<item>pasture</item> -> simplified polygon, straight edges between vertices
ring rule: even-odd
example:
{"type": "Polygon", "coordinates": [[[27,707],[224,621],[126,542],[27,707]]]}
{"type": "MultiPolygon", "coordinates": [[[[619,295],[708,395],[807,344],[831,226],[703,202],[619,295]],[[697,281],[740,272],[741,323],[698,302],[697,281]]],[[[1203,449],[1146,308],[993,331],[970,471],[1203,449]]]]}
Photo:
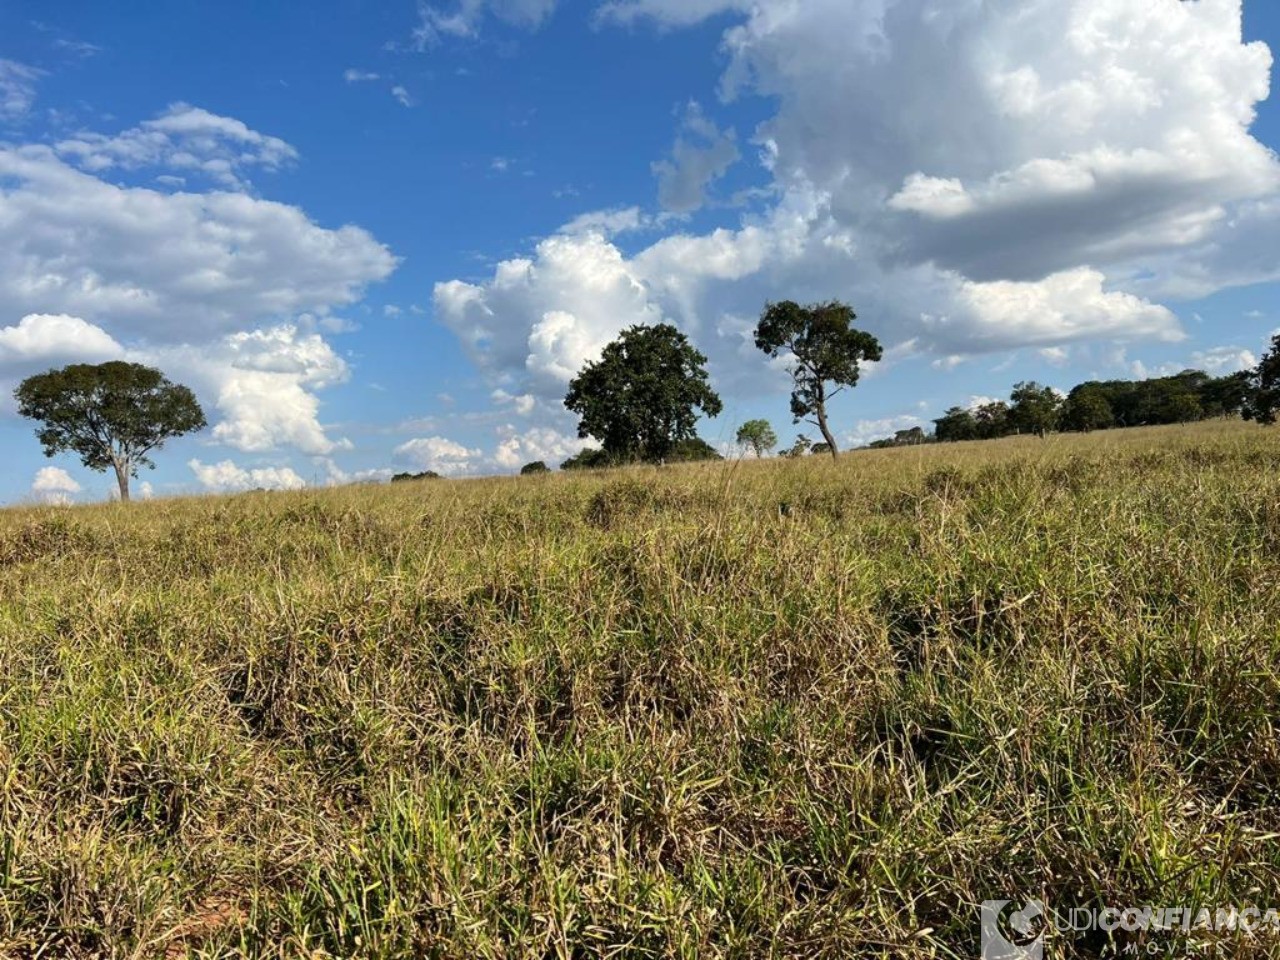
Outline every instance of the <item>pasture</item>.
{"type": "MultiPolygon", "coordinates": [[[[1058,905],[1242,904],[1280,899],[1280,433],[1241,423],[1221,423],[852,453],[844,456],[386,486],[0,513],[0,957],[437,957],[442,958],[977,957],[979,902],[1034,896],[1058,905]]],[[[1100,956],[1106,941],[1051,942],[1051,956],[1100,956]]]]}

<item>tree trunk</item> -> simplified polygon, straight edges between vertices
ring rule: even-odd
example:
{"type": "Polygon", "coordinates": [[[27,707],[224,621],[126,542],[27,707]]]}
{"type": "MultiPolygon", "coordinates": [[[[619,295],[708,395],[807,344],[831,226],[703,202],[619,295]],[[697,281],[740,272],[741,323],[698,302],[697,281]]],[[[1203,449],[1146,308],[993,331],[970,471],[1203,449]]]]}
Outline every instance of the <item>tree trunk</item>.
{"type": "Polygon", "coordinates": [[[120,501],[126,503],[130,501],[129,489],[129,472],[126,466],[121,463],[119,459],[114,459],[113,464],[119,488],[120,501]]]}
{"type": "Polygon", "coordinates": [[[838,450],[836,442],[829,428],[825,408],[825,402],[820,400],[816,405],[816,414],[819,428],[828,446],[833,459],[838,458],[838,450]]]}

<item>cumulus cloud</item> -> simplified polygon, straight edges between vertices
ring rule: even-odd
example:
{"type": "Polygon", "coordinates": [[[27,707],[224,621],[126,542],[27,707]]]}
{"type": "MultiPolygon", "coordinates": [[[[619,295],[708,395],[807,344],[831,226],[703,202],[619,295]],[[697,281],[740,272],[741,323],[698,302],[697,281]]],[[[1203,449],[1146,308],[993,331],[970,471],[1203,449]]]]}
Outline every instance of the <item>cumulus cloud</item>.
{"type": "Polygon", "coordinates": [[[73,167],[42,146],[0,147],[0,225],[8,240],[0,249],[0,317],[62,312],[104,325],[115,338],[134,336],[162,342],[190,342],[257,322],[311,312],[321,315],[359,300],[367,284],[387,277],[397,265],[393,255],[364,230],[350,225],[332,230],[317,225],[296,207],[229,192],[168,194],[145,188],[120,186],[73,167]]]}
{"type": "Polygon", "coordinates": [[[596,444],[560,432],[551,428],[538,427],[520,430],[511,425],[505,425],[498,430],[500,440],[493,457],[493,463],[500,470],[513,471],[530,462],[543,461],[552,466],[596,444]]]}
{"type": "Polygon", "coordinates": [[[81,491],[81,486],[64,469],[48,466],[37,471],[31,487],[31,492],[35,498],[41,502],[53,505],[64,505],[70,503],[73,495],[81,491]]]}
{"type": "Polygon", "coordinates": [[[394,452],[397,459],[420,470],[434,472],[444,476],[457,476],[475,473],[484,454],[481,450],[467,448],[461,444],[443,437],[415,438],[398,446],[394,452]]]}
{"type": "Polygon", "coordinates": [[[306,482],[289,467],[271,467],[246,469],[229,460],[207,465],[196,458],[187,463],[200,484],[209,492],[241,492],[255,489],[278,490],[299,490],[305,488],[306,482]]]}
{"type": "Polygon", "coordinates": [[[673,146],[670,158],[654,163],[652,169],[658,179],[659,201],[663,209],[676,213],[690,213],[705,204],[708,187],[726,173],[740,158],[733,129],[723,131],[707,117],[698,102],[690,102],[685,109],[680,132],[673,146]]]}
{"type": "Polygon", "coordinates": [[[164,167],[189,173],[203,174],[218,184],[235,189],[245,186],[243,174],[248,167],[276,171],[298,159],[297,151],[283,140],[254,131],[238,120],[217,115],[185,103],[176,103],[157,118],[113,136],[84,131],[55,145],[58,154],[90,172],[99,172],[115,168],[134,170],[146,167],[164,167]]]}
{"type": "Polygon", "coordinates": [[[36,84],[42,75],[41,71],[12,60],[0,59],[0,121],[11,122],[22,120],[28,114],[36,98],[36,84]]]}
{"type": "Polygon", "coordinates": [[[772,213],[708,235],[669,237],[625,262],[654,300],[693,326],[751,314],[743,301],[799,291],[851,299],[890,342],[912,339],[947,358],[1026,345],[1048,349],[1083,339],[1176,339],[1178,318],[1158,301],[1203,296],[1221,288],[1280,278],[1280,162],[1249,133],[1257,103],[1267,96],[1272,55],[1264,44],[1241,41],[1241,0],[1075,0],[990,4],[868,0],[616,0],[600,10],[605,21],[647,20],[672,29],[724,14],[730,21],[722,40],[729,59],[720,90],[726,98],[748,91],[774,99],[778,110],[754,132],[779,200],[772,213]]]}
{"type": "Polygon", "coordinates": [[[1104,290],[1104,276],[1096,270],[1083,268],[1052,275],[1039,282],[998,281],[983,283],[960,281],[954,298],[959,310],[952,316],[925,317],[924,330],[938,348],[963,348],[973,352],[1007,347],[1009,329],[1018,329],[1020,345],[1047,345],[1112,336],[1173,341],[1184,338],[1176,317],[1166,308],[1127,293],[1104,290]]]}
{"type": "Polygon", "coordinates": [[[98,362],[123,356],[124,350],[106,331],[77,317],[67,315],[31,314],[22,318],[17,325],[0,328],[0,374],[10,370],[30,370],[42,365],[52,366],[62,362],[98,362]]]}
{"type": "Polygon", "coordinates": [[[1234,346],[1221,346],[1193,353],[1191,360],[1191,366],[1220,376],[1257,368],[1259,361],[1258,357],[1250,350],[1234,346]]]}
{"type": "Polygon", "coordinates": [[[213,427],[213,439],[245,452],[261,452],[288,445],[308,454],[324,455],[347,446],[346,441],[330,439],[318,419],[320,403],[315,391],[347,381],[350,369],[319,334],[302,332],[295,325],[287,325],[233,334],[195,356],[188,351],[177,351],[172,365],[189,367],[192,376],[210,388],[223,419],[213,427]]]}
{"type": "Polygon", "coordinates": [[[643,283],[618,249],[600,232],[551,236],[539,244],[534,258],[505,261],[498,266],[492,279],[480,285],[455,280],[435,286],[436,316],[456,333],[478,367],[494,376],[514,372],[526,374],[533,390],[549,397],[563,392],[563,387],[588,360],[594,359],[619,330],[632,324],[659,322],[663,311],[652,302],[643,283]]]}
{"type": "Polygon", "coordinates": [[[0,248],[0,316],[23,317],[14,326],[0,327],[0,379],[11,380],[57,363],[122,358],[157,366],[194,388],[214,424],[212,439],[242,451],[259,452],[288,447],[316,457],[346,448],[347,441],[329,436],[319,419],[319,392],[347,380],[351,372],[324,337],[351,327],[333,312],[362,298],[367,285],[387,276],[397,265],[393,255],[365,231],[352,225],[334,229],[318,226],[298,208],[230,191],[169,193],[111,183],[82,167],[174,164],[170,149],[208,159],[229,150],[237,156],[231,166],[279,167],[296,155],[283,141],[252,131],[242,123],[192,108],[178,107],[118,138],[86,138],[75,165],[47,146],[0,146],[0,228],[10,240],[0,248]]]}

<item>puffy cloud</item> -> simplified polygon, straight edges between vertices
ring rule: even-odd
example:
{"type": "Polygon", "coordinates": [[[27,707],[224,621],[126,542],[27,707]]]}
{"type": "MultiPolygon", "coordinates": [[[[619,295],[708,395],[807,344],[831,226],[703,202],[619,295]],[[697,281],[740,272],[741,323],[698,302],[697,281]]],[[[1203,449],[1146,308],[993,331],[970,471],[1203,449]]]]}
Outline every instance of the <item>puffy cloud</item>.
{"type": "Polygon", "coordinates": [[[391,93],[394,99],[403,107],[408,108],[415,106],[416,102],[404,85],[396,85],[391,88],[391,93]]]}
{"type": "Polygon", "coordinates": [[[1104,276],[1094,269],[1083,268],[1052,275],[1039,282],[998,281],[985,283],[961,281],[954,296],[959,311],[949,316],[924,318],[926,337],[939,349],[996,350],[1007,347],[1009,330],[1017,330],[1019,344],[1048,346],[1070,341],[1116,336],[1174,341],[1184,337],[1175,316],[1166,308],[1126,293],[1104,290],[1104,276]]]}
{"type": "Polygon", "coordinates": [[[584,449],[596,445],[591,442],[568,436],[554,429],[538,427],[523,430],[507,425],[499,429],[500,441],[493,457],[494,465],[503,470],[515,470],[530,462],[541,461],[553,465],[576,454],[584,449]]]}
{"type": "Polygon", "coordinates": [[[232,192],[168,194],[144,188],[119,186],[72,167],[44,146],[0,147],[0,228],[8,240],[0,249],[0,316],[21,316],[32,313],[66,313],[105,327],[115,339],[132,336],[159,342],[192,342],[259,322],[309,312],[322,315],[360,299],[367,284],[387,277],[397,264],[390,252],[360,227],[328,229],[315,225],[301,209],[232,192]]]}
{"type": "Polygon", "coordinates": [[[55,144],[57,153],[93,173],[118,168],[133,170],[145,167],[167,167],[185,172],[200,173],[225,186],[239,189],[243,184],[241,173],[245,168],[256,167],[275,172],[298,158],[296,150],[283,140],[254,131],[238,120],[217,115],[185,103],[177,103],[157,118],[113,136],[86,131],[55,144]]]}
{"type": "Polygon", "coordinates": [[[1191,366],[1220,376],[1256,368],[1259,362],[1258,357],[1250,350],[1233,346],[1221,346],[1193,353],[1191,360],[1191,366]]]}
{"type": "MultiPolygon", "coordinates": [[[[318,391],[347,380],[350,371],[318,331],[340,332],[350,326],[332,311],[360,300],[367,285],[388,275],[397,263],[388,250],[358,226],[329,229],[314,224],[301,209],[235,192],[171,193],[114,184],[76,167],[45,146],[0,147],[0,228],[11,241],[0,248],[0,315],[24,317],[17,325],[0,329],[0,377],[14,378],[57,362],[119,357],[159,366],[177,380],[193,386],[215,423],[213,439],[241,450],[257,452],[289,446],[311,455],[326,455],[347,445],[328,436],[320,423],[318,391]]],[[[296,156],[290,146],[233,120],[181,105],[118,138],[82,137],[83,150],[62,147],[87,166],[183,165],[234,153],[230,167],[278,168],[296,156]]]]}
{"type": "MultiPolygon", "coordinates": [[[[1272,55],[1264,44],[1241,42],[1241,0],[1082,0],[943,3],[937,0],[615,0],[600,9],[605,21],[647,20],[672,29],[724,14],[733,18],[722,40],[729,57],[720,92],[730,98],[747,89],[777,102],[777,112],[755,131],[778,201],[766,216],[746,215],[737,229],[668,237],[622,261],[620,268],[645,287],[650,305],[680,318],[688,329],[730,334],[770,296],[849,298],[888,343],[913,341],[953,362],[974,353],[1028,346],[1051,350],[1079,340],[1176,339],[1180,324],[1160,299],[1199,297],[1225,287],[1280,278],[1280,162],[1248,132],[1259,101],[1267,96],[1272,55]]],[[[562,308],[543,300],[543,315],[562,308]]]]}
{"type": "Polygon", "coordinates": [[[0,59],[0,121],[19,121],[27,115],[36,97],[36,83],[42,75],[41,71],[12,60],[0,59]]]}
{"type": "Polygon", "coordinates": [[[677,213],[693,212],[704,204],[708,187],[725,174],[740,157],[734,130],[723,131],[705,115],[697,102],[690,102],[685,109],[681,132],[674,144],[671,157],[653,164],[653,170],[659,181],[659,201],[663,209],[677,213]]]}
{"type": "Polygon", "coordinates": [[[244,452],[263,452],[287,446],[312,455],[325,455],[348,446],[346,440],[332,440],[318,420],[320,403],[315,391],[347,381],[350,369],[319,334],[304,332],[291,323],[269,328],[231,334],[221,340],[198,348],[178,347],[140,355],[145,360],[155,362],[179,378],[189,380],[201,397],[211,398],[222,419],[213,426],[213,439],[244,452]]]}
{"type": "Polygon", "coordinates": [[[81,492],[81,486],[64,469],[48,466],[37,471],[31,487],[31,492],[38,501],[53,505],[65,505],[71,503],[72,495],[81,492]]]}
{"type": "Polygon", "coordinates": [[[395,448],[395,457],[421,470],[430,471],[446,476],[466,475],[475,472],[483,455],[481,450],[468,448],[454,441],[441,437],[433,437],[413,439],[395,448]]]}
{"type": "Polygon", "coordinates": [[[194,458],[188,465],[202,486],[211,492],[237,492],[255,489],[280,490],[299,490],[305,488],[306,482],[289,467],[273,467],[245,469],[228,460],[213,464],[205,464],[194,458]]]}
{"type": "Polygon", "coordinates": [[[458,281],[436,284],[435,301],[438,318],[454,331],[480,369],[495,376],[514,372],[526,374],[534,391],[545,396],[562,395],[564,385],[625,326],[659,321],[663,314],[621,252],[599,232],[550,236],[539,244],[534,259],[514,259],[499,264],[491,280],[479,285],[458,281]]]}
{"type": "Polygon", "coordinates": [[[30,371],[41,365],[53,365],[60,362],[95,362],[121,357],[124,352],[124,348],[102,329],[79,318],[67,315],[31,314],[22,318],[17,325],[0,328],[0,373],[12,370],[30,371]]]}

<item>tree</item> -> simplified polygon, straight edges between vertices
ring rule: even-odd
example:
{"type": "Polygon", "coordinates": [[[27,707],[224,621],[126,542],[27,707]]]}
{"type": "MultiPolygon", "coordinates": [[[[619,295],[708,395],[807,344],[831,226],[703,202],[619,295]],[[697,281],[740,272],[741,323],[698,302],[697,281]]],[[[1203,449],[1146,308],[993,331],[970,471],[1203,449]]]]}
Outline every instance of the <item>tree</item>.
{"type": "Polygon", "coordinates": [[[122,501],[129,501],[129,481],[141,466],[154,467],[150,454],[172,438],[203,429],[208,423],[191,389],[170,382],[159,370],[119,360],[98,365],[76,364],[25,379],[15,392],[20,414],[44,424],[36,433],[48,458],[67,451],[77,454],[87,468],[101,472],[113,468],[122,501]]]}
{"type": "Polygon", "coordinates": [[[1253,372],[1246,370],[1210,380],[1201,391],[1201,400],[1206,416],[1233,417],[1241,414],[1252,392],[1251,384],[1253,372]]]}
{"type": "Polygon", "coordinates": [[[440,474],[434,471],[427,470],[416,474],[407,472],[398,473],[391,477],[391,483],[401,483],[426,480],[439,480],[444,478],[440,474]]]}
{"type": "Polygon", "coordinates": [[[812,441],[802,434],[797,436],[791,447],[781,455],[788,458],[798,458],[803,457],[809,453],[813,446],[812,441]]]}
{"type": "Polygon", "coordinates": [[[768,421],[761,419],[756,419],[747,422],[740,427],[737,433],[736,439],[738,443],[751,448],[754,452],[757,458],[762,458],[775,447],[778,441],[776,434],[768,421]]]}
{"type": "Polygon", "coordinates": [[[978,427],[972,410],[956,406],[947,410],[942,417],[933,421],[935,425],[935,437],[940,442],[954,442],[972,440],[978,438],[978,427]]]}
{"type": "Polygon", "coordinates": [[[715,448],[699,437],[680,441],[672,447],[666,459],[671,462],[682,463],[723,460],[722,456],[715,448]]]}
{"type": "Polygon", "coordinates": [[[1063,400],[1055,390],[1033,381],[1016,383],[1011,395],[1008,415],[1009,423],[1015,431],[1022,433],[1033,433],[1043,438],[1058,425],[1063,400]]]}
{"type": "Polygon", "coordinates": [[[706,359],[675,326],[660,324],[652,326],[632,326],[606,347],[599,361],[588,364],[571,383],[564,405],[580,416],[579,437],[598,439],[608,457],[618,461],[659,461],[666,458],[680,441],[694,439],[698,411],[713,418],[721,412],[722,401],[711,388],[705,368],[706,359]]]}
{"type": "Polygon", "coordinates": [[[805,307],[789,301],[767,305],[755,330],[755,345],[773,359],[787,353],[791,359],[790,372],[795,382],[790,404],[795,423],[809,421],[818,427],[833,457],[838,456],[838,448],[828,424],[827,403],[844,389],[856,386],[860,376],[860,363],[881,360],[883,349],[875,337],[851,326],[857,315],[849,306],[835,301],[805,307]]]}
{"type": "Polygon", "coordinates": [[[1264,356],[1259,365],[1252,373],[1249,393],[1244,406],[1244,418],[1266,425],[1274,424],[1280,411],[1280,333],[1273,338],[1270,351],[1264,356]]]}
{"type": "Polygon", "coordinates": [[[527,464],[521,468],[520,475],[523,476],[546,474],[551,472],[548,466],[542,461],[536,461],[527,464]]]}
{"type": "Polygon", "coordinates": [[[1071,431],[1086,432],[1111,428],[1115,423],[1115,417],[1105,393],[1095,386],[1083,385],[1072,390],[1063,408],[1061,421],[1064,428],[1071,431]]]}
{"type": "Polygon", "coordinates": [[[833,448],[825,442],[817,442],[811,447],[810,454],[817,456],[832,453],[833,448]]]}
{"type": "Polygon", "coordinates": [[[1006,436],[1010,431],[1009,405],[1002,401],[992,401],[978,406],[973,412],[976,439],[994,439],[1006,436]]]}
{"type": "Polygon", "coordinates": [[[610,457],[603,450],[588,448],[562,462],[561,469],[567,471],[608,468],[611,464],[610,457]]]}

